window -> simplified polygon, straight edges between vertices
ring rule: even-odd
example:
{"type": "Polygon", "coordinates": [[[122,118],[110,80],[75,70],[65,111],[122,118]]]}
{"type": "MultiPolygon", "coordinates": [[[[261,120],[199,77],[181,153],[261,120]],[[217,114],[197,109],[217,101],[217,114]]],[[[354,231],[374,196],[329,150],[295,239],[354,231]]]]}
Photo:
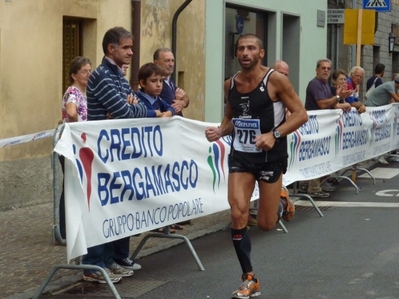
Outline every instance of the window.
{"type": "Polygon", "coordinates": [[[63,45],[62,49],[63,53],[63,88],[62,92],[63,94],[70,84],[69,77],[69,66],[71,61],[74,57],[83,55],[82,36],[82,29],[83,19],[64,18],[63,23],[63,45]]]}

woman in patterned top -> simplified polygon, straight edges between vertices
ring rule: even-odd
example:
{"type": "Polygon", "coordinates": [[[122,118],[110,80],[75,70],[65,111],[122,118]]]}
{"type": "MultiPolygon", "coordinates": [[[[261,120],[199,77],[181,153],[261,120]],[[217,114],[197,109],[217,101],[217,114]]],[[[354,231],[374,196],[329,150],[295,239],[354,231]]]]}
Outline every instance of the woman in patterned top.
{"type": "MultiPolygon", "coordinates": [[[[64,95],[62,101],[62,121],[59,123],[68,122],[87,121],[87,103],[86,88],[91,72],[91,62],[88,58],[77,56],[70,62],[69,76],[71,85],[69,86],[64,95]]],[[[61,236],[64,240],[66,237],[65,208],[64,187],[62,190],[60,200],[59,210],[60,232],[61,236]]],[[[59,156],[63,174],[64,174],[64,156],[59,156]]],[[[64,177],[63,179],[63,188],[64,186],[64,177]]]]}
{"type": "Polygon", "coordinates": [[[69,75],[71,84],[66,91],[63,97],[62,102],[62,118],[64,122],[68,122],[87,121],[87,102],[86,89],[91,72],[91,62],[88,58],[77,56],[72,60],[70,64],[69,75]]]}

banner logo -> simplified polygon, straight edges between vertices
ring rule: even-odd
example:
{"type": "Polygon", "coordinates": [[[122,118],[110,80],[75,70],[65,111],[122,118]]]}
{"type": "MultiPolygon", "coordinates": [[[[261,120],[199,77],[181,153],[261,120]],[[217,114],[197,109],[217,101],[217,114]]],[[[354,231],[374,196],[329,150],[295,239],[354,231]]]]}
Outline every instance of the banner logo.
{"type": "Polygon", "coordinates": [[[343,132],[344,125],[340,117],[337,122],[335,138],[335,155],[337,158],[340,149],[342,148],[343,132]]]}
{"type": "Polygon", "coordinates": [[[212,172],[212,187],[214,194],[217,186],[218,190],[219,189],[222,177],[225,182],[226,178],[226,170],[224,166],[225,159],[227,159],[227,153],[225,143],[227,143],[230,147],[231,141],[231,136],[221,138],[224,142],[223,143],[220,139],[214,142],[209,147],[209,155],[207,159],[207,162],[212,172]]]}
{"type": "Polygon", "coordinates": [[[289,145],[289,153],[290,151],[289,158],[289,167],[293,167],[292,166],[297,159],[298,153],[300,147],[301,141],[301,134],[297,130],[292,133],[292,137],[291,141],[289,145]]]}
{"type": "MultiPolygon", "coordinates": [[[[78,155],[79,159],[76,159],[76,162],[78,169],[82,185],[85,177],[86,179],[86,189],[88,208],[90,212],[90,202],[92,187],[92,169],[94,154],[91,148],[87,147],[80,147],[78,154],[76,149],[76,145],[73,145],[73,151],[76,157],[78,155]]],[[[86,133],[82,133],[80,137],[84,144],[86,143],[87,139],[86,133]]]]}

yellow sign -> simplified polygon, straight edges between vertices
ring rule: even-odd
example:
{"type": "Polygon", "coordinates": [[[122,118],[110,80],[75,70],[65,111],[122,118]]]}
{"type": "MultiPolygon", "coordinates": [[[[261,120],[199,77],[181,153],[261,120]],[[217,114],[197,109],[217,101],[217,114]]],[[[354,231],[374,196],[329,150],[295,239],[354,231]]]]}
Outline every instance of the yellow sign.
{"type": "Polygon", "coordinates": [[[357,44],[358,42],[357,36],[359,31],[361,34],[361,39],[360,41],[361,45],[374,45],[375,17],[375,10],[361,10],[359,14],[359,9],[345,9],[344,26],[344,44],[357,44]],[[359,22],[359,15],[361,19],[361,22],[359,22]]]}

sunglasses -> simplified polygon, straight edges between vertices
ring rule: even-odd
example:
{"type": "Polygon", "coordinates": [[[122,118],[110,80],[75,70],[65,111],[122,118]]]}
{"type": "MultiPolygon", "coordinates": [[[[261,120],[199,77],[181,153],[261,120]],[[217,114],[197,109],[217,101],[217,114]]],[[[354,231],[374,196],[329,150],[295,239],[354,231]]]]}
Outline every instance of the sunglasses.
{"type": "Polygon", "coordinates": [[[332,70],[331,69],[331,67],[320,67],[320,69],[328,71],[332,70]]]}

